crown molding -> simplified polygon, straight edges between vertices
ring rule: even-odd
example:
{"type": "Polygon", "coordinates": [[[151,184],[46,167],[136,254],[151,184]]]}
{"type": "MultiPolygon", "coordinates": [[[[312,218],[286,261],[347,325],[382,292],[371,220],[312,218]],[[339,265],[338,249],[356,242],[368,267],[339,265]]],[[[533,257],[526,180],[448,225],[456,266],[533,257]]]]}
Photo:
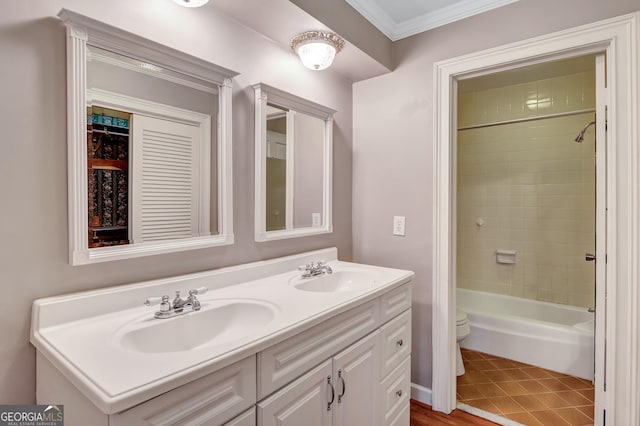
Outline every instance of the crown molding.
{"type": "Polygon", "coordinates": [[[519,0],[463,0],[446,7],[429,12],[401,22],[397,22],[390,18],[383,8],[370,0],[346,0],[350,5],[360,13],[383,33],[393,41],[395,41],[441,26],[503,6],[519,0]]]}
{"type": "Polygon", "coordinates": [[[345,0],[345,1],[390,39],[395,42],[395,40],[392,35],[395,34],[398,24],[390,17],[388,13],[375,2],[370,0],[345,0]]]}

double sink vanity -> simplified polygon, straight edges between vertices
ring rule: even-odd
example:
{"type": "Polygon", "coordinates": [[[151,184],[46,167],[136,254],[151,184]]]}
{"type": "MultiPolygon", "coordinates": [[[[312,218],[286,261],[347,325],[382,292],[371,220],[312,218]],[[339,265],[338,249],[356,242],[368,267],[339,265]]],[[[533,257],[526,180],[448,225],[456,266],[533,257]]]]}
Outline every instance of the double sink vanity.
{"type": "Polygon", "coordinates": [[[65,404],[66,425],[272,425],[409,425],[411,322],[410,313],[412,272],[338,261],[336,248],[317,251],[199,273],[75,294],[36,300],[33,305],[31,342],[37,349],[37,402],[65,404]],[[188,292],[199,288],[199,310],[163,319],[154,317],[160,306],[146,307],[143,302],[149,298],[188,292]],[[297,267],[321,260],[326,261],[327,271],[306,278],[297,267]]]}

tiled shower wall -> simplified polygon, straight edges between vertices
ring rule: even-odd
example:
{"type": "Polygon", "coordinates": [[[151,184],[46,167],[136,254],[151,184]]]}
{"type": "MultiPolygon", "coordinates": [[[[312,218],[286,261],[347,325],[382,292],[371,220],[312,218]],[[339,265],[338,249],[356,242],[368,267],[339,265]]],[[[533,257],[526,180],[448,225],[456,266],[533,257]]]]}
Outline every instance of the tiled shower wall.
{"type": "MultiPolygon", "coordinates": [[[[594,251],[595,161],[595,135],[593,126],[587,131],[582,145],[573,141],[584,125],[595,119],[592,112],[567,117],[551,118],[458,131],[457,160],[457,281],[458,287],[585,307],[594,305],[594,263],[584,261],[584,253],[594,251]],[[516,264],[501,264],[496,262],[497,249],[516,250],[516,264]]],[[[591,108],[595,107],[595,77],[592,71],[555,78],[467,93],[459,94],[458,118],[459,128],[476,125],[591,108]]]]}

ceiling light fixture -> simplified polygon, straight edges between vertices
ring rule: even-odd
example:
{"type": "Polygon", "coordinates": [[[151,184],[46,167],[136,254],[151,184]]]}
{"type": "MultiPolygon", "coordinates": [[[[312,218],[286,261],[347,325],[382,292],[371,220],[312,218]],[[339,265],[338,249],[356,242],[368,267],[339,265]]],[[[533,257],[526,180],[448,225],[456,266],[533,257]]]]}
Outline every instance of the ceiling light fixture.
{"type": "Polygon", "coordinates": [[[200,7],[206,4],[210,0],[174,0],[174,2],[182,6],[192,8],[200,7]]]}
{"type": "Polygon", "coordinates": [[[297,35],[291,41],[291,47],[299,56],[304,66],[313,70],[322,70],[328,68],[332,63],[336,54],[343,48],[345,41],[335,33],[322,31],[308,31],[297,35]]]}

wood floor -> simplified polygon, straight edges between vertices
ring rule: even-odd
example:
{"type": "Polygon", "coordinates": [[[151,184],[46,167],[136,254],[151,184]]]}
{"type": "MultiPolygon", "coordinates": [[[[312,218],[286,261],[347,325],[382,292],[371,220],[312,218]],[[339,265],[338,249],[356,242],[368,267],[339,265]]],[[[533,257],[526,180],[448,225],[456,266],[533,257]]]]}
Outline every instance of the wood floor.
{"type": "Polygon", "coordinates": [[[443,413],[433,411],[430,406],[421,403],[415,400],[411,400],[411,417],[410,426],[417,426],[495,426],[496,423],[480,418],[459,410],[454,410],[451,414],[447,415],[443,413]]]}

